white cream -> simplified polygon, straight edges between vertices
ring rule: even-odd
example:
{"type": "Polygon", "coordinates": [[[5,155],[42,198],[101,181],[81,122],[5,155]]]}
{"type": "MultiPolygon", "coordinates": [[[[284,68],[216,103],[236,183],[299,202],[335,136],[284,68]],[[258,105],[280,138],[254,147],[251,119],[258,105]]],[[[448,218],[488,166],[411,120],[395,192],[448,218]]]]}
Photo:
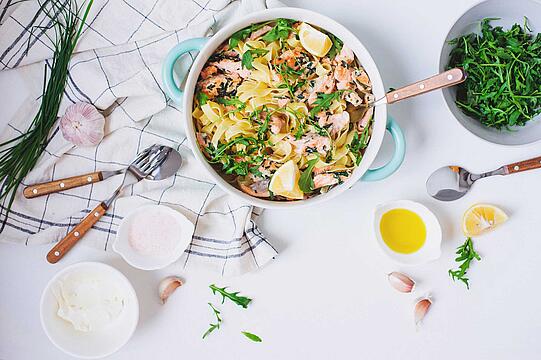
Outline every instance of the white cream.
{"type": "Polygon", "coordinates": [[[96,331],[106,326],[116,320],[124,310],[126,297],[119,283],[113,278],[107,277],[105,273],[90,271],[75,271],[65,276],[58,281],[52,289],[58,304],[57,316],[71,323],[76,330],[85,332],[96,331]]]}

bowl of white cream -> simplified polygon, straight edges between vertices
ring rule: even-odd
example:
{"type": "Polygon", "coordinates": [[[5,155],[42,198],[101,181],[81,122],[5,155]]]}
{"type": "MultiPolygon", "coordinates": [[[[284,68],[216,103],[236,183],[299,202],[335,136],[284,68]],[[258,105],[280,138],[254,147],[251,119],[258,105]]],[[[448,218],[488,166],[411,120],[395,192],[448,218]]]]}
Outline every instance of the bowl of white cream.
{"type": "Polygon", "coordinates": [[[124,260],[134,267],[144,270],[154,270],[164,268],[178,259],[190,244],[194,230],[194,224],[181,213],[167,206],[161,205],[145,205],[134,210],[123,219],[118,229],[116,238],[112,249],[120,254],[124,260]]]}
{"type": "Polygon", "coordinates": [[[42,326],[46,334],[52,343],[64,352],[75,357],[87,359],[95,359],[107,356],[115,352],[128,342],[137,327],[139,316],[139,306],[136,293],[128,279],[119,271],[108,265],[95,262],[81,262],[67,267],[56,274],[49,282],[43,292],[40,305],[40,313],[42,326]]]}

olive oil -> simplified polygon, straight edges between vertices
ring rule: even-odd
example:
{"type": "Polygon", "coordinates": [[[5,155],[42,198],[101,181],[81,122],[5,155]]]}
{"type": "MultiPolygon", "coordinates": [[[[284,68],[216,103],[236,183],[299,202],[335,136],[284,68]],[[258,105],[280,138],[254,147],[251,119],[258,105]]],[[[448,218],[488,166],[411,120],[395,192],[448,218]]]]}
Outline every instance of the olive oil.
{"type": "Polygon", "coordinates": [[[386,245],[392,250],[398,253],[409,254],[416,252],[423,246],[426,240],[426,227],[424,222],[419,215],[412,211],[401,208],[397,208],[384,213],[380,221],[379,227],[382,238],[386,245]]]}

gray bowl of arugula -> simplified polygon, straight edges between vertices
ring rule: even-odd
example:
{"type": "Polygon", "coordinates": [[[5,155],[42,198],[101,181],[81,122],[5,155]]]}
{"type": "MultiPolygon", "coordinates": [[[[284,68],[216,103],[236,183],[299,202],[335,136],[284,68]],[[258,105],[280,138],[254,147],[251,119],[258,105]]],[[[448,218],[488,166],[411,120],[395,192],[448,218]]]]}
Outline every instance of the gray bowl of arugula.
{"type": "Polygon", "coordinates": [[[541,33],[541,2],[534,0],[490,0],[479,3],[468,10],[455,22],[447,36],[440,54],[440,71],[453,67],[463,67],[468,74],[468,79],[461,85],[443,90],[443,96],[449,108],[460,124],[476,136],[492,143],[504,145],[524,145],[541,140],[541,33]]]}

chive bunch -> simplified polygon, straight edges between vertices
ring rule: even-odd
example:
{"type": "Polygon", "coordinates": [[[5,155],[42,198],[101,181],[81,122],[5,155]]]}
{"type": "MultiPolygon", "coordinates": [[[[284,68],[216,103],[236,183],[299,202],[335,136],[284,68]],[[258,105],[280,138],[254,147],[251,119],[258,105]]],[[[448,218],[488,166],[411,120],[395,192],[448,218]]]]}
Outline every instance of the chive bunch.
{"type": "Polygon", "coordinates": [[[498,19],[486,18],[481,21],[480,26],[481,30],[480,34],[473,33],[454,39],[449,43],[454,46],[450,54],[449,68],[462,67],[469,74],[465,82],[458,86],[456,101],[457,106],[467,115],[477,119],[486,126],[498,129],[509,129],[514,126],[523,126],[541,112],[541,34],[533,35],[528,27],[526,18],[523,26],[516,24],[506,31],[501,27],[493,27],[490,22],[498,19]]]}
{"type": "Polygon", "coordinates": [[[68,64],[82,31],[82,27],[92,4],[93,0],[89,0],[80,22],[79,17],[82,7],[78,7],[75,0],[70,0],[62,2],[58,0],[46,0],[40,3],[40,7],[38,11],[44,13],[51,19],[55,34],[54,39],[50,39],[54,45],[54,53],[50,63],[50,71],[45,64],[44,79],[44,84],[40,107],[38,111],[26,132],[0,144],[0,194],[2,223],[0,228],[0,232],[4,229],[18,186],[35,165],[50,139],[50,132],[57,119],[58,110],[62,99],[68,72],[68,64]]]}

